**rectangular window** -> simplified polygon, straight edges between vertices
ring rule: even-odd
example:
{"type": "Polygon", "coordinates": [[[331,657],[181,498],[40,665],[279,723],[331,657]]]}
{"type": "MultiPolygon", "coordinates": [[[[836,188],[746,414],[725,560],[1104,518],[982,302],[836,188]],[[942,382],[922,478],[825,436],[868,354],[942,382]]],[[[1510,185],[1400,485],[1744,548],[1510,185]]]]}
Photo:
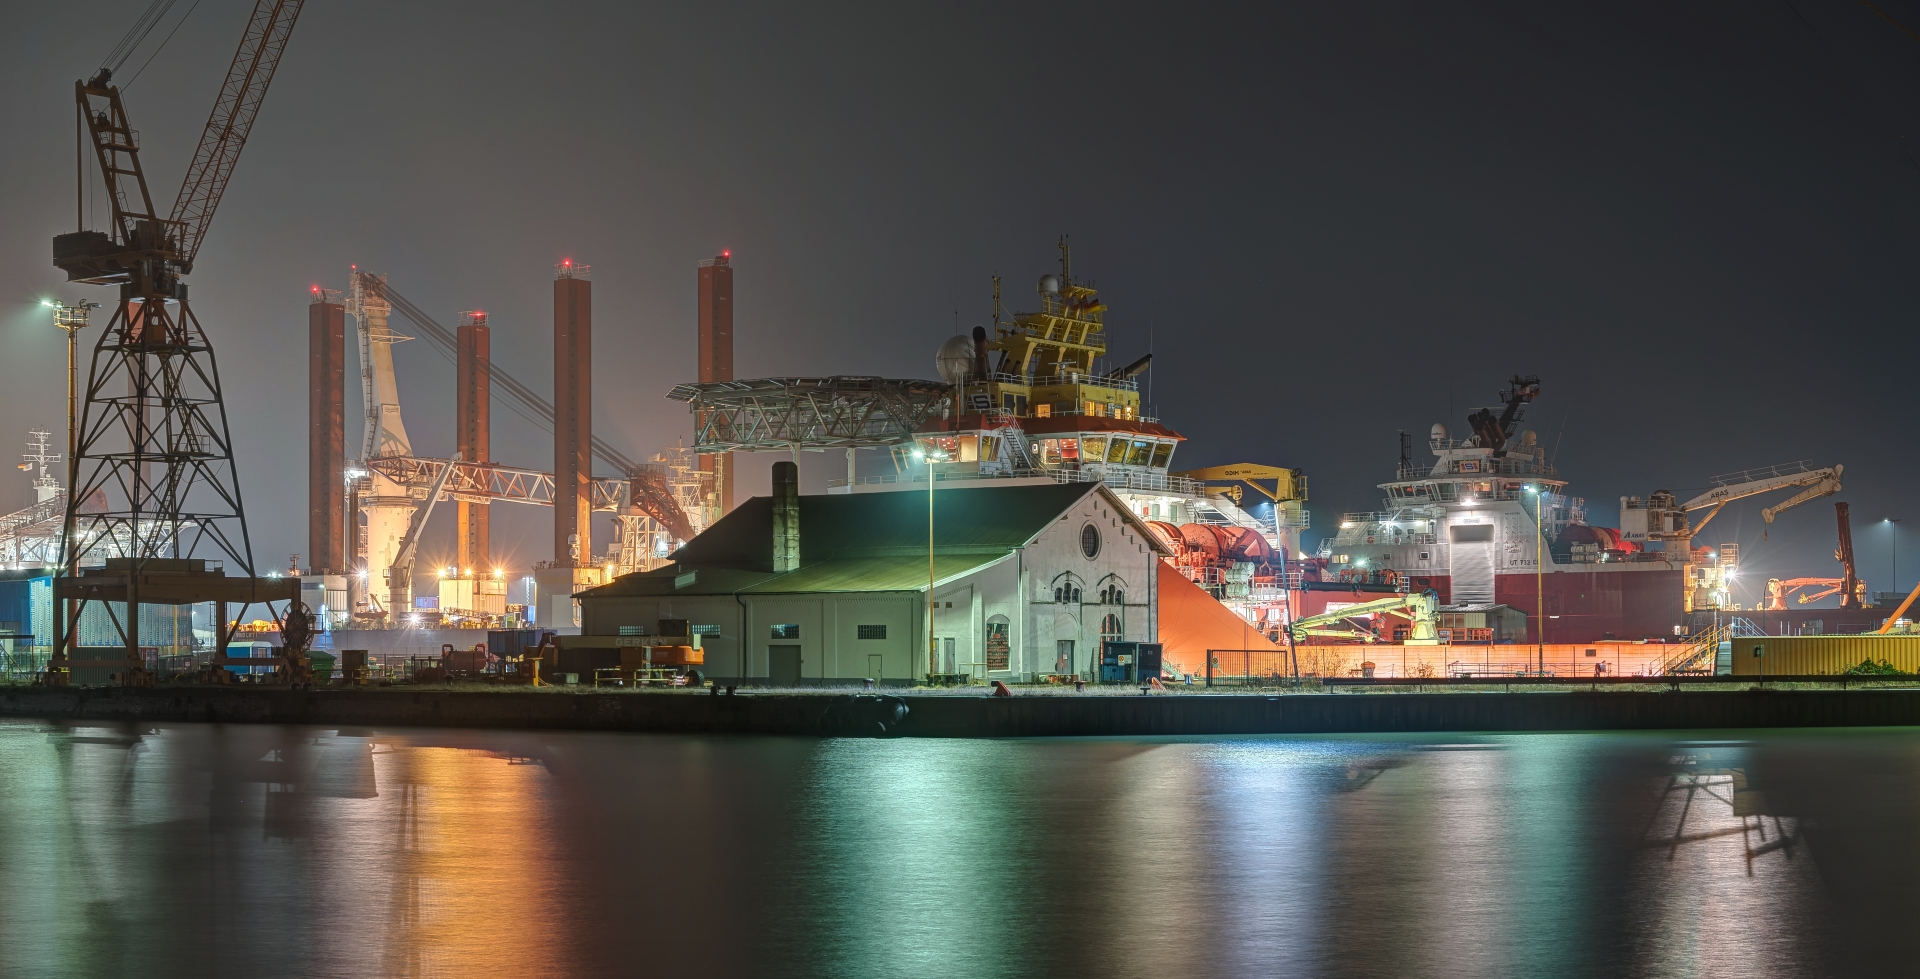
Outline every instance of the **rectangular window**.
{"type": "Polygon", "coordinates": [[[720,635],[720,626],[717,624],[695,624],[691,626],[691,634],[698,635],[720,635]]]}
{"type": "Polygon", "coordinates": [[[647,634],[644,626],[638,625],[622,625],[618,627],[620,636],[644,636],[647,634]]]}
{"type": "Polygon", "coordinates": [[[800,624],[772,624],[771,629],[771,639],[800,639],[800,624]]]}
{"type": "Polygon", "coordinates": [[[862,624],[857,626],[857,639],[864,640],[883,640],[887,638],[887,626],[883,624],[862,624]]]}

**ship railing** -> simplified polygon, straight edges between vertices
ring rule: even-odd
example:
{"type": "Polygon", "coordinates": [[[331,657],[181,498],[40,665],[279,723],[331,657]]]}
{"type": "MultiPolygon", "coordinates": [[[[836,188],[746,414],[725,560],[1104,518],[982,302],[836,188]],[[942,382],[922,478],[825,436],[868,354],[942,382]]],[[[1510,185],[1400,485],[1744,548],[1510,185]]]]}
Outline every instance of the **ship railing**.
{"type": "Polygon", "coordinates": [[[1019,375],[997,372],[987,375],[987,380],[995,383],[1034,387],[1074,386],[1095,387],[1118,390],[1139,391],[1138,379],[1070,372],[1053,374],[1019,375]]]}
{"type": "Polygon", "coordinates": [[[1732,473],[1718,475],[1710,478],[1709,483],[1714,486],[1726,486],[1757,481],[1763,479],[1813,472],[1816,468],[1810,458],[1793,462],[1732,473]]]}
{"type": "MultiPolygon", "coordinates": [[[[1027,478],[1050,475],[1042,471],[1025,472],[1005,471],[953,471],[935,473],[937,481],[941,483],[1016,478],[1027,478]]],[[[858,477],[852,481],[853,485],[890,485],[926,482],[925,469],[916,472],[858,477]]],[[[828,480],[828,488],[845,488],[849,482],[843,478],[828,480]]]]}
{"type": "MultiPolygon", "coordinates": [[[[992,471],[938,472],[935,477],[940,482],[1046,477],[1060,483],[1103,483],[1116,489],[1166,493],[1190,497],[1200,497],[1196,482],[1190,479],[1152,470],[1088,470],[1043,469],[1027,471],[992,471]]],[[[858,477],[852,481],[854,485],[889,485],[925,482],[925,470],[916,472],[858,477]]],[[[832,479],[828,483],[829,488],[843,488],[849,484],[846,479],[832,479]]]]}
{"type": "Polygon", "coordinates": [[[1169,493],[1186,496],[1200,496],[1198,484],[1190,478],[1171,475],[1162,470],[1115,469],[1110,467],[1097,470],[1080,469],[1074,470],[1060,469],[1048,470],[1043,473],[1062,483],[1097,482],[1119,489],[1169,493]]]}

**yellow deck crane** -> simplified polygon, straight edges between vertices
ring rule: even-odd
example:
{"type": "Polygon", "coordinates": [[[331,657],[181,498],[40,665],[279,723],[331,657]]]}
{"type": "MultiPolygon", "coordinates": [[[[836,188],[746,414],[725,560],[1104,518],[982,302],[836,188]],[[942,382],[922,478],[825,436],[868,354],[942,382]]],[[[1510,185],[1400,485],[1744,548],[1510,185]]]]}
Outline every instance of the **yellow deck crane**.
{"type": "Polygon", "coordinates": [[[1338,638],[1372,638],[1372,634],[1344,624],[1350,618],[1375,613],[1388,614],[1407,619],[1412,626],[1406,645],[1439,645],[1436,621],[1437,599],[1429,593],[1414,593],[1350,605],[1316,615],[1303,617],[1292,623],[1292,635],[1295,641],[1305,641],[1311,636],[1338,638]]]}

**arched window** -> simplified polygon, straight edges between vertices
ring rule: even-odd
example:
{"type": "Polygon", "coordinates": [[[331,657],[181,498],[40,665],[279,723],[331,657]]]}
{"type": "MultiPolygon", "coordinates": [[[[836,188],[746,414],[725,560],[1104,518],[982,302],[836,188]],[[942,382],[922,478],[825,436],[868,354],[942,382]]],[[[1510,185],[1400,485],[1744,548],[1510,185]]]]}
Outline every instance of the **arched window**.
{"type": "Polygon", "coordinates": [[[1116,575],[1110,575],[1101,581],[1101,586],[1098,592],[1098,602],[1103,605],[1125,605],[1125,583],[1116,575]]]}
{"type": "Polygon", "coordinates": [[[1083,591],[1079,581],[1069,574],[1064,574],[1055,579],[1053,594],[1055,603],[1080,605],[1083,600],[1083,591]]]}
{"type": "Polygon", "coordinates": [[[1101,641],[1117,641],[1123,639],[1124,631],[1121,616],[1117,613],[1109,613],[1103,617],[1101,624],[1101,641]]]}

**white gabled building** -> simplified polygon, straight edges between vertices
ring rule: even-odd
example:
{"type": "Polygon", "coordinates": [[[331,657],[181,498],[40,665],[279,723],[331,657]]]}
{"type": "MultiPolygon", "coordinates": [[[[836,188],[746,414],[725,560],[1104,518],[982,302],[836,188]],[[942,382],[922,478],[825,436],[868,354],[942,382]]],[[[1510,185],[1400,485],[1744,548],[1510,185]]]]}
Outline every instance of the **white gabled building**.
{"type": "MultiPolygon", "coordinates": [[[[929,577],[928,496],[924,492],[799,496],[790,463],[775,464],[774,496],[750,499],[672,555],[675,565],[626,576],[579,595],[583,635],[656,634],[663,620],[686,620],[701,637],[707,676],[719,682],[760,682],[786,686],[877,679],[902,684],[930,673],[926,618],[929,577]]],[[[1096,483],[1005,485],[990,480],[939,485],[932,499],[933,673],[1023,681],[1049,674],[1094,675],[1102,639],[1157,642],[1157,569],[1165,547],[1111,491],[1096,483]]]]}

